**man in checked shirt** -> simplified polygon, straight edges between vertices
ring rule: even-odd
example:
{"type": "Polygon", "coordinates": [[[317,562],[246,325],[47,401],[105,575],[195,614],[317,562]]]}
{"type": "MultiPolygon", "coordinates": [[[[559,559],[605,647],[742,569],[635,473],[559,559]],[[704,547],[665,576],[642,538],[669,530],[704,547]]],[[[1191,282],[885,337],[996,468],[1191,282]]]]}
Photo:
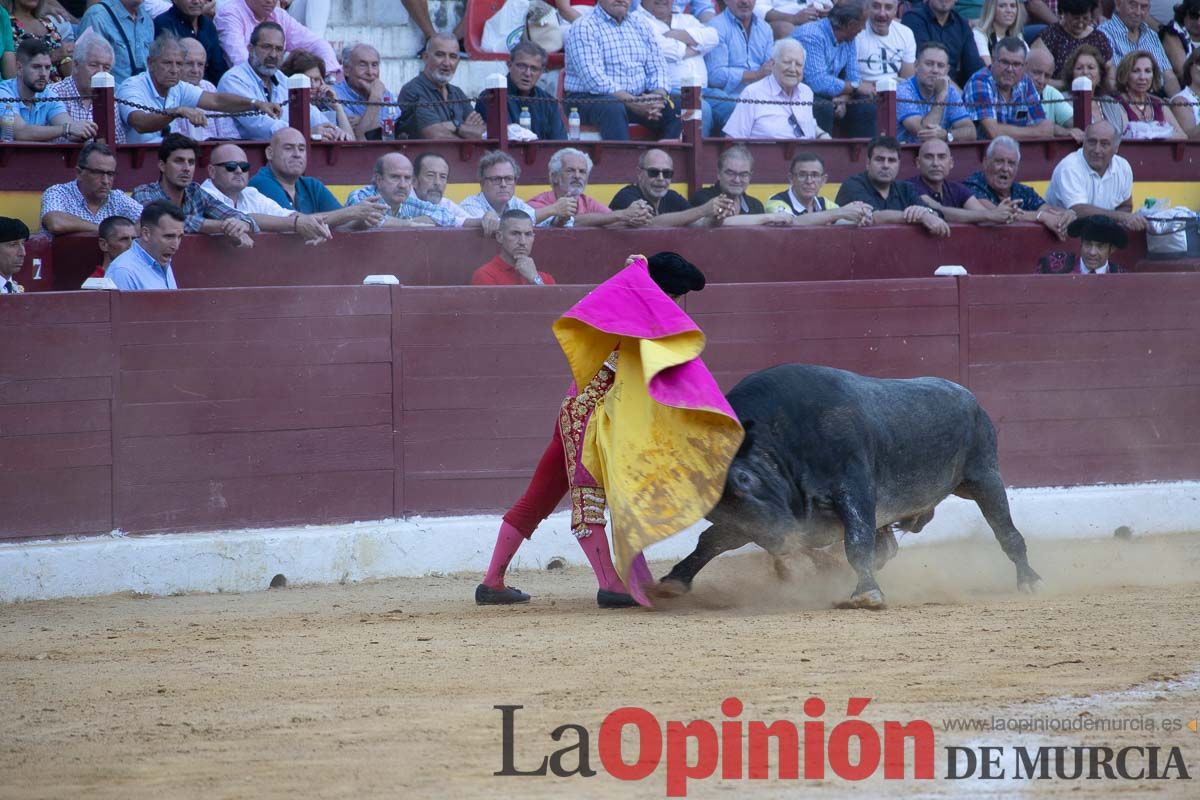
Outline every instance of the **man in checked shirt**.
{"type": "Polygon", "coordinates": [[[629,140],[628,126],[630,122],[637,122],[651,129],[661,138],[679,137],[681,126],[676,108],[670,99],[670,76],[654,32],[643,16],[629,13],[631,0],[598,0],[596,10],[568,28],[565,45],[566,63],[564,84],[565,104],[569,106],[577,103],[582,123],[599,126],[602,140],[629,140]]]}

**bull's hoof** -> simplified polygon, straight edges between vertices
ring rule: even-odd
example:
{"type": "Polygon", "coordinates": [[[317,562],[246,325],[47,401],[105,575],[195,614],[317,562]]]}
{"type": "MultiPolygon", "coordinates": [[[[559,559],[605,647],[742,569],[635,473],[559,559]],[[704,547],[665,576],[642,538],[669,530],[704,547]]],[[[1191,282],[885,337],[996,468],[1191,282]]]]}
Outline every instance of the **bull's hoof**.
{"type": "Polygon", "coordinates": [[[877,589],[852,595],[850,599],[836,605],[836,608],[843,609],[851,609],[884,610],[886,606],[883,593],[877,589]]]}
{"type": "Polygon", "coordinates": [[[648,590],[647,594],[653,599],[663,599],[667,600],[684,596],[690,592],[690,585],[681,580],[669,578],[664,578],[648,590]]]}
{"type": "Polygon", "coordinates": [[[1039,587],[1042,582],[1040,578],[1036,578],[1028,581],[1020,581],[1018,584],[1018,588],[1019,592],[1032,595],[1037,593],[1039,587]]]}

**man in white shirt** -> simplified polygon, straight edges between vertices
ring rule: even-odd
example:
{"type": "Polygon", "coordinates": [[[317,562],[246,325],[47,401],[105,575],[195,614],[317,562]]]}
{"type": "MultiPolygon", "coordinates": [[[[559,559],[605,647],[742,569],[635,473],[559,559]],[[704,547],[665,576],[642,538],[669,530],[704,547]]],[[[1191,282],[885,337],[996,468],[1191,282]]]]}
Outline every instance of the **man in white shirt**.
{"type": "Polygon", "coordinates": [[[754,14],[769,24],[776,40],[790,37],[795,27],[823,18],[833,6],[833,0],[755,0],[754,14]]]}
{"type": "Polygon", "coordinates": [[[162,141],[163,132],[179,117],[199,126],[208,125],[204,110],[230,112],[253,110],[279,116],[279,106],[233,94],[207,92],[199,87],[182,81],[184,54],[179,38],[164,31],[150,46],[146,71],[131,77],[120,85],[116,93],[118,112],[129,143],[154,143],[162,141]],[[125,103],[157,109],[152,112],[125,103]]]}
{"type": "Polygon", "coordinates": [[[1146,226],[1145,217],[1132,213],[1132,197],[1133,175],[1129,162],[1117,154],[1121,136],[1109,122],[1102,120],[1093,123],[1085,129],[1082,147],[1066,157],[1055,167],[1046,195],[1046,202],[1056,207],[1072,209],[1079,218],[1092,215],[1101,215],[1112,218],[1128,230],[1143,231],[1146,226]]]}
{"type": "Polygon", "coordinates": [[[210,157],[209,178],[200,186],[204,191],[229,206],[250,216],[263,231],[299,234],[307,244],[319,244],[332,238],[329,228],[317,215],[302,214],[285,209],[275,201],[248,185],[251,166],[243,149],[235,144],[221,144],[213,150],[210,157]]]}
{"type": "Polygon", "coordinates": [[[734,111],[724,126],[725,135],[735,139],[768,139],[781,140],[831,138],[829,133],[819,128],[813,114],[813,90],[803,83],[806,55],[804,47],[795,39],[787,38],[775,41],[772,52],[772,74],[750,85],[742,92],[734,111]]]}
{"type": "MultiPolygon", "coordinates": [[[[691,14],[673,12],[674,0],[644,0],[638,13],[642,14],[656,35],[667,64],[670,80],[670,92],[677,105],[681,103],[681,86],[685,84],[708,87],[708,73],[704,56],[719,44],[719,34],[717,30],[704,24],[691,14]]],[[[710,136],[713,122],[711,108],[707,100],[702,100],[702,110],[703,136],[710,136]]]]}
{"type": "Polygon", "coordinates": [[[855,42],[860,80],[873,86],[875,82],[886,76],[891,76],[898,81],[910,77],[915,73],[916,43],[912,30],[897,20],[898,0],[870,0],[868,7],[868,24],[856,37],[855,42]]]}

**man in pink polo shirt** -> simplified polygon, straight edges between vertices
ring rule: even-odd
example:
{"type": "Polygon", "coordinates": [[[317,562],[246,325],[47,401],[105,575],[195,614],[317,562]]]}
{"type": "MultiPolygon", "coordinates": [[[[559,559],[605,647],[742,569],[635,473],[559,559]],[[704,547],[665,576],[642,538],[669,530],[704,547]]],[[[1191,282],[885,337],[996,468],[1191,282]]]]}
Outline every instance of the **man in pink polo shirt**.
{"type": "Polygon", "coordinates": [[[552,189],[530,199],[529,203],[537,212],[539,224],[567,225],[573,218],[575,227],[640,227],[648,224],[653,218],[653,212],[646,203],[639,201],[620,211],[615,211],[585,193],[593,162],[586,153],[574,148],[563,148],[556,152],[549,161],[549,176],[552,189]],[[553,216],[553,223],[543,222],[553,216]]]}
{"type": "Polygon", "coordinates": [[[218,8],[214,21],[219,35],[221,47],[230,65],[235,66],[247,60],[250,37],[257,25],[268,20],[279,24],[284,32],[286,51],[305,50],[313,53],[324,61],[327,75],[340,75],[342,69],[330,44],[287,13],[278,7],[278,0],[229,0],[218,8]]]}

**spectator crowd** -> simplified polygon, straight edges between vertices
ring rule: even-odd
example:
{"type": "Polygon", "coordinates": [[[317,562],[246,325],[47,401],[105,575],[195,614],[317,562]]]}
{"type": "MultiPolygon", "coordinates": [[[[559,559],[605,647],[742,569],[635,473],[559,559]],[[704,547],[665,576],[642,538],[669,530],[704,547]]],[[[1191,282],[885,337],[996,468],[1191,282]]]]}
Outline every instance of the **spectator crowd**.
{"type": "Polygon", "coordinates": [[[1126,232],[1145,227],[1132,208],[1132,168],[1117,152],[1123,139],[1200,139],[1200,0],[1183,0],[1166,24],[1149,17],[1149,0],[1115,0],[1108,19],[1096,0],[954,0],[725,1],[598,0],[593,7],[566,5],[565,67],[557,88],[545,82],[549,55],[531,40],[518,43],[508,57],[508,114],[540,139],[565,140],[567,108],[607,140],[628,139],[633,125],[662,140],[679,137],[683,85],[702,83],[704,132],[744,140],[868,139],[864,171],[843,181],[834,203],[819,194],[827,175],[818,154],[801,151],[791,161],[786,190],[764,199],[753,195],[753,154],[736,143],[722,152],[712,184],[685,198],[671,189],[674,161],[665,149],[644,149],[632,180],[608,205],[587,194],[592,159],[578,148],[560,148],[549,161],[549,191],[522,199],[520,163],[502,150],[477,159],[478,192],[457,204],[445,196],[451,165],[440,155],[387,153],[344,206],[308,169],[308,140],[287,122],[288,78],[303,73],[313,88],[308,118],[314,140],[485,139],[489,106],[454,84],[463,53],[456,36],[429,30],[419,74],[403,86],[388,88],[380,78],[380,53],[367,43],[350,44],[340,52],[272,0],[98,0],[74,22],[48,12],[56,0],[0,0],[1,110],[14,109],[13,138],[33,142],[82,142],[75,180],[45,190],[40,223],[47,234],[96,233],[105,261],[98,268],[122,288],[173,288],[170,260],[186,232],[224,237],[238,247],[251,247],[259,231],[291,233],[316,246],[342,231],[404,226],[475,227],[496,240],[499,254],[475,276],[482,283],[552,283],[533,261],[537,227],[915,225],[935,236],[948,236],[950,223],[990,225],[1035,221],[1064,239],[1078,217],[1104,218],[1126,232]],[[1021,139],[1070,136],[1080,148],[1058,164],[1045,197],[1018,181],[1021,139]],[[113,145],[157,143],[160,179],[125,193],[113,188],[117,165],[113,145]],[[96,141],[92,79],[103,72],[115,79],[116,142],[96,141]],[[990,139],[981,171],[955,179],[951,141],[990,139]],[[896,86],[896,138],[877,131],[876,96],[884,80],[896,86]],[[1075,124],[1071,94],[1079,77],[1094,86],[1091,124],[1075,124]],[[266,166],[254,173],[238,141],[268,141],[266,166]],[[221,141],[198,176],[199,144],[221,141]],[[913,162],[900,149],[905,143],[920,145],[913,162]]]}

